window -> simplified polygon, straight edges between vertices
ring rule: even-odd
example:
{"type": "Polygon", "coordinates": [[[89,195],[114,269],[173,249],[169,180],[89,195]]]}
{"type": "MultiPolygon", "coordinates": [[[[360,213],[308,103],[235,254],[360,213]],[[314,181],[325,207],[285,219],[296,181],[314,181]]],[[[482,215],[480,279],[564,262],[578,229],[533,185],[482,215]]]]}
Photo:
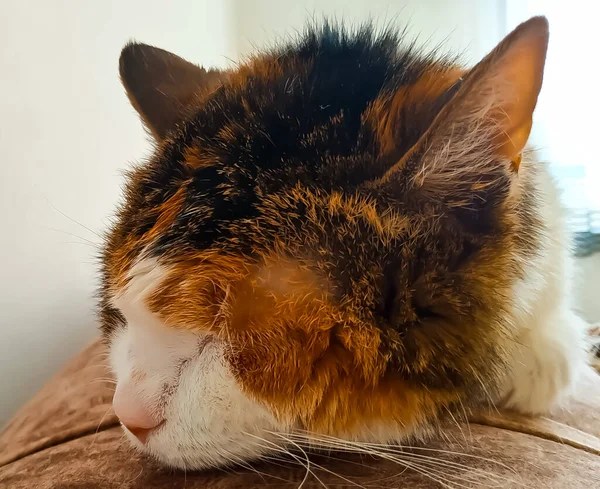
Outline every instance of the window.
{"type": "Polygon", "coordinates": [[[550,39],[543,87],[534,118],[534,129],[530,139],[543,160],[549,162],[563,192],[563,199],[570,212],[572,228],[577,233],[580,255],[600,249],[600,117],[600,71],[597,60],[598,39],[597,20],[592,3],[586,0],[506,0],[506,32],[510,31],[519,23],[534,15],[546,15],[550,24],[550,39]]]}

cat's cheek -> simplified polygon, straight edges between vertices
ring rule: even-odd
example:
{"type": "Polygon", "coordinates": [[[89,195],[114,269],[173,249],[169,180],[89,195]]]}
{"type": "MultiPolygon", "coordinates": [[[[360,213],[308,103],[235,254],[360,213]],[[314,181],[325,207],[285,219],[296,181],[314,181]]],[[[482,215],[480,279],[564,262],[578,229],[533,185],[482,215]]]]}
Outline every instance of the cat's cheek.
{"type": "Polygon", "coordinates": [[[165,410],[166,424],[147,445],[149,452],[168,465],[198,469],[226,465],[235,461],[256,459],[269,450],[269,444],[275,441],[270,433],[284,431],[267,409],[247,396],[235,378],[225,357],[224,345],[213,341],[204,350],[201,356],[189,364],[182,373],[178,385],[165,410]]]}

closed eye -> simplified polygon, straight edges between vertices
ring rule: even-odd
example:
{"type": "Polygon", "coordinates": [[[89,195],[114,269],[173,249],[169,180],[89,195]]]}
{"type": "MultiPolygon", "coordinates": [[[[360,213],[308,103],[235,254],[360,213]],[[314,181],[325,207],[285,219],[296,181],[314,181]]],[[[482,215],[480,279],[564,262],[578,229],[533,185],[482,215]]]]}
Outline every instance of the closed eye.
{"type": "Polygon", "coordinates": [[[417,291],[413,291],[411,300],[414,312],[418,319],[426,319],[439,318],[443,317],[436,309],[431,303],[430,301],[425,298],[423,293],[418,293],[417,291]]]}
{"type": "Polygon", "coordinates": [[[442,317],[442,316],[434,311],[431,307],[415,306],[414,309],[415,313],[418,317],[420,319],[425,319],[438,318],[442,317]]]}

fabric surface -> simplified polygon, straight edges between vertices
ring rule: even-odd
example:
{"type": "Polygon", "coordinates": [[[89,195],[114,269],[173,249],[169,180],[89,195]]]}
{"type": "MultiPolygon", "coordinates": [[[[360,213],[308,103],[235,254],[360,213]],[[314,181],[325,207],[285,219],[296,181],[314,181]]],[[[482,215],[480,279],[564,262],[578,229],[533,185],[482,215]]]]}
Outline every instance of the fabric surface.
{"type": "Polygon", "coordinates": [[[87,348],[18,412],[0,434],[0,488],[30,488],[200,488],[219,489],[242,488],[342,488],[359,487],[432,489],[445,487],[516,488],[600,488],[600,377],[590,371],[575,397],[567,406],[550,417],[531,418],[494,412],[477,416],[469,425],[452,423],[424,446],[405,450],[396,460],[334,453],[310,456],[310,474],[306,471],[304,456],[244,468],[188,473],[161,468],[148,459],[134,453],[122,435],[116,418],[110,408],[114,385],[104,365],[105,353],[101,344],[96,342],[87,348]]]}

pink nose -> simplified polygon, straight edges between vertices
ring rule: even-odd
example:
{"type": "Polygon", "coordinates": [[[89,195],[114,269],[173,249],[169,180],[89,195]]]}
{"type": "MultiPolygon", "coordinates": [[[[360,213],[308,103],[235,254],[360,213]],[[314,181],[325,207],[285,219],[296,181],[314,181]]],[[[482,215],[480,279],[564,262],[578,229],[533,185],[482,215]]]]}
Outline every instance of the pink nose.
{"type": "Polygon", "coordinates": [[[113,407],[116,414],[125,428],[133,434],[140,442],[145,444],[151,432],[164,423],[164,419],[159,418],[150,411],[135,394],[132,386],[127,383],[124,384],[118,383],[113,399],[113,407]]]}

